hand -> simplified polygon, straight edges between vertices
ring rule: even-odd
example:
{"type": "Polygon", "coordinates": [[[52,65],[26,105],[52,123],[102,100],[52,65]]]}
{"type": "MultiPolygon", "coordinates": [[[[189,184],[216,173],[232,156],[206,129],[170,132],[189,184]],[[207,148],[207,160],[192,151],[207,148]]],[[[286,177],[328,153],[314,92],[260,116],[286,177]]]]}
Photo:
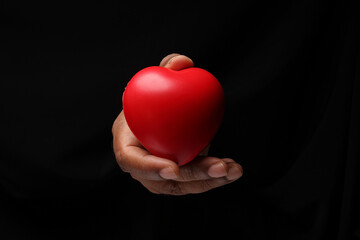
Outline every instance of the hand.
{"type": "MultiPolygon", "coordinates": [[[[113,136],[113,146],[117,162],[122,170],[129,173],[133,178],[137,180],[146,188],[150,191],[157,194],[183,195],[193,193],[201,193],[230,183],[241,177],[243,172],[242,167],[233,160],[228,158],[220,158],[205,156],[208,149],[206,149],[195,159],[189,163],[180,167],[173,161],[166,159],[157,157],[148,152],[140,143],[129,128],[126,122],[123,111],[122,111],[114,122],[112,130],[113,136]]],[[[193,66],[192,60],[185,56],[177,54],[170,54],[161,61],[160,66],[175,70],[180,70],[193,66]]]]}

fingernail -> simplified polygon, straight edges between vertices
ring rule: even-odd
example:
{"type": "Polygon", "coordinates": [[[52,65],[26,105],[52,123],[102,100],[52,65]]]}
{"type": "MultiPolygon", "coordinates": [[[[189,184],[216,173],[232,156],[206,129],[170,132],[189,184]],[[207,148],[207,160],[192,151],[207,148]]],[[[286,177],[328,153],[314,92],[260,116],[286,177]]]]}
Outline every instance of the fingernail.
{"type": "Polygon", "coordinates": [[[230,168],[228,173],[227,175],[227,179],[231,181],[231,180],[235,180],[239,178],[243,175],[243,172],[241,168],[240,167],[236,167],[234,166],[230,168]]]}
{"type": "Polygon", "coordinates": [[[208,175],[211,177],[217,178],[226,176],[227,175],[227,171],[223,162],[219,162],[211,166],[208,170],[208,175]]]}
{"type": "Polygon", "coordinates": [[[166,66],[170,65],[174,59],[182,55],[176,55],[172,57],[167,61],[168,62],[164,65],[166,66]]]}
{"type": "Polygon", "coordinates": [[[172,179],[176,179],[177,177],[177,175],[173,169],[174,168],[168,167],[165,168],[161,170],[160,170],[159,174],[162,178],[171,180],[172,179]]]}

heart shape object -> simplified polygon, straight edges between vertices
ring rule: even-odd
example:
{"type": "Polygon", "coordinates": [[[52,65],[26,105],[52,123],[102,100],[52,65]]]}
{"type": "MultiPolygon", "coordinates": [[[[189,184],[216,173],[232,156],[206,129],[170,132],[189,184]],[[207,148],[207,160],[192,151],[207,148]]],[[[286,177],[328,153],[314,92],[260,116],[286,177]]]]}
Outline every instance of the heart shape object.
{"type": "Polygon", "coordinates": [[[144,147],[152,154],[157,156],[175,161],[179,166],[183,165],[191,161],[207,146],[215,135],[221,123],[224,112],[224,92],[218,80],[211,74],[203,69],[193,67],[177,71],[161,67],[153,66],[144,69],[135,74],[126,87],[123,96],[123,107],[125,118],[130,129],[144,147]]]}

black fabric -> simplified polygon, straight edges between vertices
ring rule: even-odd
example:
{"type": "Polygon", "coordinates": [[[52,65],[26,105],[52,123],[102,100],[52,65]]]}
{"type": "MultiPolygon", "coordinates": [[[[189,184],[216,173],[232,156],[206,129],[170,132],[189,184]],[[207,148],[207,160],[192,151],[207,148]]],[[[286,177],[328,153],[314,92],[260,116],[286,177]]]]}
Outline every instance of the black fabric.
{"type": "Polygon", "coordinates": [[[359,114],[360,110],[359,61],[359,18],[353,1],[309,1],[279,3],[256,1],[154,2],[87,1],[84,5],[62,2],[2,1],[0,11],[1,26],[0,77],[1,130],[0,173],[0,239],[204,239],[208,238],[265,239],[360,239],[359,198],[359,114]],[[244,168],[244,177],[230,185],[201,194],[180,197],[160,196],[151,194],[117,167],[112,151],[111,125],[121,109],[122,91],[133,74],[145,67],[158,64],[163,57],[172,52],[179,52],[192,58],[197,66],[212,72],[223,85],[226,97],[226,112],[221,128],[211,145],[210,155],[235,158],[244,168]]]}

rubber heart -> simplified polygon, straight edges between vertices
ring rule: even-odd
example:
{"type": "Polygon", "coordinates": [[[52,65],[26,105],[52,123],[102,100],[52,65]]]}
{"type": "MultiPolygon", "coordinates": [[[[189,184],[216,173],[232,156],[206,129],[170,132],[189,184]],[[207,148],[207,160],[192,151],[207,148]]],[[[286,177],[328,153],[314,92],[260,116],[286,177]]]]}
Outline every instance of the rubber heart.
{"type": "Polygon", "coordinates": [[[224,111],[224,95],[222,87],[216,78],[211,74],[205,70],[200,68],[189,68],[177,71],[155,66],[146,68],[138,72],[134,76],[129,82],[123,94],[123,107],[125,118],[130,129],[140,142],[148,151],[154,155],[172,160],[181,166],[193,160],[210,142],[215,135],[221,123],[224,111]]]}

